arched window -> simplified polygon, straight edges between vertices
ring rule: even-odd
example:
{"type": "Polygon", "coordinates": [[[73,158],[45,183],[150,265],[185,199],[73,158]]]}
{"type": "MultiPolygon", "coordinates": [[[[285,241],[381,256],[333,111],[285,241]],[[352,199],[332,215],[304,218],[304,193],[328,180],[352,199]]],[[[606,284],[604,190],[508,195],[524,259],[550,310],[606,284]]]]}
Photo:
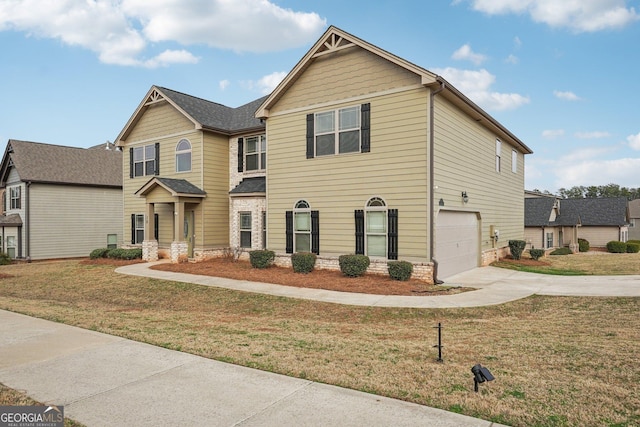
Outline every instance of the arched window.
{"type": "Polygon", "coordinates": [[[365,211],[366,213],[366,255],[371,256],[387,257],[387,206],[383,199],[377,197],[373,197],[367,202],[365,211]]]}
{"type": "Polygon", "coordinates": [[[311,252],[311,211],[309,203],[304,200],[299,200],[294,207],[294,252],[311,252]]]}
{"type": "Polygon", "coordinates": [[[191,171],[191,162],[192,150],[190,142],[186,139],[181,139],[178,143],[176,147],[176,172],[187,172],[191,171]]]}

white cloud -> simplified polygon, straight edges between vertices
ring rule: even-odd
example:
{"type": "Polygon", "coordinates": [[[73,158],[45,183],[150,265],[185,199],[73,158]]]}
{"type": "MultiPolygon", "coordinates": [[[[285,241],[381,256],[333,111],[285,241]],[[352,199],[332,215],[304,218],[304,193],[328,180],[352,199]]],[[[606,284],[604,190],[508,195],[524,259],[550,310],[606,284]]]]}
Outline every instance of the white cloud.
{"type": "Polygon", "coordinates": [[[567,154],[561,157],[559,164],[568,164],[586,160],[602,158],[603,156],[616,150],[616,147],[605,146],[607,147],[582,147],[567,154]]]}
{"type": "Polygon", "coordinates": [[[605,185],[609,183],[615,183],[619,185],[634,188],[638,186],[638,176],[637,171],[640,170],[640,158],[620,158],[622,159],[604,160],[601,161],[593,160],[584,161],[573,164],[563,164],[563,167],[555,168],[556,180],[555,182],[558,187],[570,188],[574,186],[585,185],[605,185]]]}
{"type": "Polygon", "coordinates": [[[611,136],[609,132],[603,131],[593,131],[589,132],[577,132],[573,135],[577,138],[582,139],[594,139],[607,138],[611,136]]]}
{"type": "Polygon", "coordinates": [[[622,28],[640,19],[634,8],[626,8],[626,0],[592,0],[570,1],[546,0],[470,0],[473,9],[492,15],[499,14],[528,14],[536,22],[544,23],[554,28],[568,28],[576,32],[592,32],[610,29],[622,28]]]}
{"type": "Polygon", "coordinates": [[[458,60],[468,60],[477,65],[478,65],[485,61],[488,58],[484,55],[473,52],[469,44],[465,44],[458,49],[452,54],[452,58],[458,60]]]}
{"type": "Polygon", "coordinates": [[[630,147],[635,150],[640,150],[640,133],[639,133],[635,135],[631,135],[627,137],[627,140],[630,147]]]}
{"type": "Polygon", "coordinates": [[[231,85],[230,81],[226,79],[219,81],[219,88],[224,91],[224,90],[231,85]]]}
{"type": "Polygon", "coordinates": [[[506,93],[492,92],[490,89],[495,82],[495,76],[483,69],[477,71],[471,70],[465,70],[450,67],[442,69],[432,69],[433,72],[441,75],[455,86],[459,90],[480,106],[489,110],[499,111],[515,109],[530,102],[530,98],[514,93],[506,93]]]}
{"type": "Polygon", "coordinates": [[[274,72],[261,78],[256,82],[253,83],[252,86],[257,87],[263,95],[270,94],[281,81],[286,77],[287,73],[285,72],[274,72]]]}
{"type": "Polygon", "coordinates": [[[104,63],[130,66],[157,67],[177,63],[196,63],[197,57],[185,50],[167,50],[149,59],[144,58],[151,42],[156,45],[163,42],[176,42],[185,46],[199,44],[217,48],[241,51],[261,52],[282,50],[314,41],[326,25],[326,21],[314,13],[304,13],[282,8],[266,0],[210,0],[159,0],[152,2],[145,0],[94,1],[80,0],[53,1],[45,0],[0,1],[0,31],[11,30],[20,31],[32,36],[56,39],[68,45],[77,46],[94,51],[104,63]]]}
{"type": "Polygon", "coordinates": [[[564,136],[565,132],[563,129],[552,129],[550,130],[545,130],[542,132],[542,136],[547,139],[553,139],[564,136]]]}
{"type": "Polygon", "coordinates": [[[518,49],[522,46],[522,42],[520,38],[517,35],[513,40],[514,46],[517,50],[518,49]]]}
{"type": "Polygon", "coordinates": [[[568,91],[560,91],[554,90],[554,93],[553,91],[554,96],[560,99],[570,101],[578,101],[582,99],[572,92],[568,91]]]}

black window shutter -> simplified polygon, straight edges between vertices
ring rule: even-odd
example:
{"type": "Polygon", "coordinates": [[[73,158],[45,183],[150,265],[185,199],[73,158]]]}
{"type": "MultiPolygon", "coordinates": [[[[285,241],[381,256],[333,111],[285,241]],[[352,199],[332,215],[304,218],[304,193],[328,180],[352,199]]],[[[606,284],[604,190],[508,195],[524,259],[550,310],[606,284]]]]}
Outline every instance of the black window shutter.
{"type": "Polygon", "coordinates": [[[286,211],[285,220],[286,218],[286,253],[293,253],[293,211],[286,211]]]}
{"type": "Polygon", "coordinates": [[[133,148],[130,148],[129,153],[130,160],[129,164],[130,166],[130,178],[133,178],[134,176],[134,163],[133,148]]]}
{"type": "Polygon", "coordinates": [[[159,143],[155,143],[155,175],[160,175],[159,160],[160,162],[160,150],[159,143]]]}
{"type": "Polygon", "coordinates": [[[361,105],[361,152],[370,152],[370,103],[366,103],[361,105]]]}
{"type": "Polygon", "coordinates": [[[308,114],[306,120],[307,124],[306,139],[306,158],[313,158],[314,156],[314,127],[314,114],[308,114]]]}
{"type": "Polygon", "coordinates": [[[154,216],[154,237],[157,242],[159,239],[159,214],[155,213],[154,216]]]}
{"type": "Polygon", "coordinates": [[[365,254],[365,247],[364,240],[365,242],[364,223],[365,225],[364,216],[364,210],[355,210],[355,254],[365,254]]]}
{"type": "Polygon", "coordinates": [[[398,209],[388,209],[388,234],[387,238],[388,244],[388,259],[394,260],[398,260],[398,209]]]}
{"type": "Polygon", "coordinates": [[[136,221],[136,216],[135,214],[131,214],[131,244],[135,244],[137,242],[135,241],[136,235],[135,229],[136,221]]]}
{"type": "Polygon", "coordinates": [[[311,250],[313,254],[319,255],[319,211],[315,210],[311,210],[311,250]]]}
{"type": "Polygon", "coordinates": [[[243,138],[238,138],[238,153],[237,158],[238,166],[237,171],[239,172],[243,172],[243,164],[244,160],[243,151],[243,138]]]}

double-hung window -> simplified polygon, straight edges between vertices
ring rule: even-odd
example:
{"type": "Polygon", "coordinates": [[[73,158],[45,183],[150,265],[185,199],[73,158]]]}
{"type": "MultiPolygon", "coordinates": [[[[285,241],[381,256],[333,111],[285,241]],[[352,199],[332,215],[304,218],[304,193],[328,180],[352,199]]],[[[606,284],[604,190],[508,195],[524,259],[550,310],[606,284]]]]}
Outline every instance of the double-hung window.
{"type": "Polygon", "coordinates": [[[554,244],[554,238],[553,232],[547,232],[546,235],[546,248],[552,248],[554,244]]]}
{"type": "Polygon", "coordinates": [[[495,164],[496,172],[500,172],[501,170],[501,141],[498,139],[496,139],[496,153],[495,164]]]}
{"type": "Polygon", "coordinates": [[[306,114],[306,158],[310,159],[316,157],[328,156],[346,153],[367,153],[371,151],[371,106],[369,102],[360,105],[329,111],[306,114]]]}
{"type": "Polygon", "coordinates": [[[132,160],[131,161],[132,166],[131,177],[137,177],[157,174],[157,144],[152,144],[140,147],[135,147],[131,149],[132,160]]]}
{"type": "Polygon", "coordinates": [[[315,210],[311,210],[310,204],[304,200],[299,200],[294,206],[293,210],[285,212],[286,232],[286,253],[301,252],[311,252],[316,254],[320,254],[320,232],[319,211],[315,210]]]}
{"type": "Polygon", "coordinates": [[[315,113],[315,155],[320,156],[356,152],[360,152],[360,106],[356,106],[327,112],[315,113]]]}
{"type": "Polygon", "coordinates": [[[240,212],[240,247],[245,248],[252,248],[252,217],[251,212],[240,212]]]}
{"type": "Polygon", "coordinates": [[[10,190],[10,209],[21,209],[21,187],[17,186],[15,187],[11,187],[10,190]]]}
{"type": "Polygon", "coordinates": [[[386,257],[387,243],[387,208],[385,202],[379,198],[371,198],[367,204],[366,211],[366,255],[372,256],[386,257]]]}
{"type": "Polygon", "coordinates": [[[262,170],[266,169],[266,135],[260,135],[245,138],[245,171],[262,170]]]}
{"type": "Polygon", "coordinates": [[[517,173],[517,166],[518,154],[516,150],[512,150],[512,171],[513,173],[517,173]]]}
{"type": "Polygon", "coordinates": [[[134,224],[134,234],[135,238],[133,244],[140,244],[144,241],[145,233],[145,214],[136,214],[134,224]]]}

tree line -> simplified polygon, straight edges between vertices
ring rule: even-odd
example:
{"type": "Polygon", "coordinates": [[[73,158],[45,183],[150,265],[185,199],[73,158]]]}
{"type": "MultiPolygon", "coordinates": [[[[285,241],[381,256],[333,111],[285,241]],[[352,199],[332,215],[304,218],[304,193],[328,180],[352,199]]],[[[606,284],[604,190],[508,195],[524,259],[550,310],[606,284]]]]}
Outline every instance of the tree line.
{"type": "MultiPolygon", "coordinates": [[[[558,189],[557,196],[558,196],[564,199],[587,198],[603,198],[624,197],[628,200],[631,200],[640,198],[640,188],[633,188],[621,187],[616,184],[606,184],[608,185],[592,186],[575,186],[568,189],[564,188],[558,189]]],[[[532,190],[538,192],[545,194],[553,194],[546,190],[542,191],[536,189],[532,190]]]]}

